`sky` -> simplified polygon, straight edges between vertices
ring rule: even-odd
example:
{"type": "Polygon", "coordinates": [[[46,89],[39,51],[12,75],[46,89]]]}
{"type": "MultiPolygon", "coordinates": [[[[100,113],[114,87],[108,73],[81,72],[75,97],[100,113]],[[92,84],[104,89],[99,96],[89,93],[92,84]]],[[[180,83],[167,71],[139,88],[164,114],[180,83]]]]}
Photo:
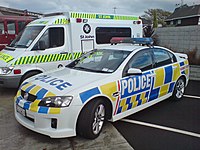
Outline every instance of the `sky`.
{"type": "Polygon", "coordinates": [[[189,6],[195,4],[200,4],[200,0],[5,0],[0,0],[0,6],[7,7],[24,10],[26,9],[29,11],[37,12],[42,13],[63,12],[71,11],[84,12],[108,13],[110,14],[115,12],[117,14],[126,14],[139,16],[144,15],[144,11],[148,10],[149,9],[157,9],[157,8],[173,12],[176,7],[177,7],[176,4],[181,4],[182,1],[183,1],[183,4],[188,4],[189,6]]]}

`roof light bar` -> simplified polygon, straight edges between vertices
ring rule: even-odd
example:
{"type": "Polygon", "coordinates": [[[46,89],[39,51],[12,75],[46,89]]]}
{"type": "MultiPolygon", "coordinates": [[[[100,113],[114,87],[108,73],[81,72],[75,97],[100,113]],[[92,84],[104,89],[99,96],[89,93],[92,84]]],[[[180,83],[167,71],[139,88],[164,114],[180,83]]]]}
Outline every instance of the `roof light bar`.
{"type": "Polygon", "coordinates": [[[150,45],[153,45],[153,39],[151,38],[134,38],[120,37],[114,37],[110,40],[111,44],[125,43],[138,44],[150,45]]]}

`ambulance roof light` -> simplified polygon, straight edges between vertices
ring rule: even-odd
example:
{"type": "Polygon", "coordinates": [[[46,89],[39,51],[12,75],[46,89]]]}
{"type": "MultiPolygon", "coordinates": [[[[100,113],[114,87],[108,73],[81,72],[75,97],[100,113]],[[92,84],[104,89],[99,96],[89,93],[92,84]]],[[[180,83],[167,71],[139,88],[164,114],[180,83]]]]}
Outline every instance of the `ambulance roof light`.
{"type": "Polygon", "coordinates": [[[153,45],[153,39],[151,38],[137,38],[123,37],[114,37],[110,40],[111,44],[125,43],[138,44],[150,45],[153,45]]]}

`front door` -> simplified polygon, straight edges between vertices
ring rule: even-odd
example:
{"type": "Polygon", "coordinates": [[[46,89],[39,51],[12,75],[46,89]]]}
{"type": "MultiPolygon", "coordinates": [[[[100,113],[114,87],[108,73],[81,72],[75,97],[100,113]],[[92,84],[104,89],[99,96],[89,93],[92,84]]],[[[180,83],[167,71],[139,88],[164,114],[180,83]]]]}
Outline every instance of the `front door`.
{"type": "Polygon", "coordinates": [[[123,72],[123,77],[120,81],[120,100],[118,104],[118,108],[116,112],[116,114],[118,114],[126,111],[144,104],[148,102],[149,100],[149,94],[152,86],[153,80],[152,71],[153,65],[152,58],[151,49],[145,49],[135,54],[126,66],[123,72]],[[127,76],[126,74],[129,68],[134,68],[141,69],[142,73],[141,75],[135,75],[127,76]]]}

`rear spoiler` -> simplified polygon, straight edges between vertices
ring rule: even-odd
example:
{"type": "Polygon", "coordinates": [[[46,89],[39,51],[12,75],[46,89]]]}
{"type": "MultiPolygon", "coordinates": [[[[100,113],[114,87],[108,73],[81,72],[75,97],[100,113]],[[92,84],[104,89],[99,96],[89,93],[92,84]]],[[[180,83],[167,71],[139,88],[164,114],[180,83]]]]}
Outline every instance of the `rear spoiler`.
{"type": "Polygon", "coordinates": [[[177,55],[181,58],[185,59],[189,59],[188,58],[187,54],[179,53],[174,53],[177,55]]]}

